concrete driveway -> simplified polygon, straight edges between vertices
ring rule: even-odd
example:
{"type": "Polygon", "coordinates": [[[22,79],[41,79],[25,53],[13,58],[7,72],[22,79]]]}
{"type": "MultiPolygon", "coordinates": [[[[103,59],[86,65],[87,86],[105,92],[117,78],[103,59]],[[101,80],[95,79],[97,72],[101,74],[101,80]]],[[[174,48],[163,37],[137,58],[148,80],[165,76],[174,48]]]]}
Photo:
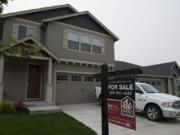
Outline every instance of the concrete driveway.
{"type": "MultiPolygon", "coordinates": [[[[154,135],[179,135],[180,133],[180,119],[175,120],[171,120],[167,119],[160,122],[152,122],[146,119],[145,116],[139,114],[138,116],[137,114],[137,129],[136,131],[117,126],[113,124],[109,124],[109,131],[110,129],[109,135],[154,135]]],[[[72,116],[73,117],[86,125],[91,128],[99,134],[97,135],[101,135],[101,109],[99,105],[97,104],[80,104],[76,105],[67,105],[61,106],[64,112],[72,116]]]]}

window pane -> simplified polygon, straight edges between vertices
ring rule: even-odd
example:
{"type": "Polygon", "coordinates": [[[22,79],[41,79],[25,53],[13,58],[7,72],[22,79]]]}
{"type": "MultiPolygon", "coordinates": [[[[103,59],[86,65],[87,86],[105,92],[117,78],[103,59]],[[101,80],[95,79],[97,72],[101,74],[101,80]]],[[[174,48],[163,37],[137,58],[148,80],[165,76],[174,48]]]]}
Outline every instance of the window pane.
{"type": "Polygon", "coordinates": [[[81,42],[82,43],[90,44],[90,38],[86,36],[81,36],[83,35],[80,36],[81,42]]]}
{"type": "Polygon", "coordinates": [[[70,49],[79,50],[79,44],[78,35],[76,33],[68,32],[68,48],[70,49]]]}
{"type": "Polygon", "coordinates": [[[79,75],[73,75],[71,79],[73,81],[81,81],[81,76],[79,75]]]}
{"type": "Polygon", "coordinates": [[[101,47],[97,46],[94,46],[93,44],[92,49],[93,54],[94,53],[101,54],[101,47]]]}
{"type": "Polygon", "coordinates": [[[91,45],[89,44],[81,43],[81,50],[87,52],[91,52],[91,45]]]}
{"type": "Polygon", "coordinates": [[[56,79],[57,77],[57,81],[68,81],[68,76],[66,75],[57,75],[56,79]]]}
{"type": "Polygon", "coordinates": [[[86,76],[84,79],[84,81],[88,82],[92,82],[93,81],[93,77],[86,76]]]}
{"type": "Polygon", "coordinates": [[[81,50],[86,52],[90,52],[91,50],[90,38],[86,36],[81,35],[80,37],[81,41],[81,50]]]}
{"type": "Polygon", "coordinates": [[[92,41],[92,43],[93,45],[101,47],[101,40],[93,38],[92,41]]]}
{"type": "Polygon", "coordinates": [[[73,41],[69,41],[68,39],[68,48],[70,49],[79,50],[79,42],[73,41]]]}
{"type": "Polygon", "coordinates": [[[19,39],[25,38],[26,37],[27,29],[25,26],[19,25],[18,38],[19,39]]]}
{"type": "Polygon", "coordinates": [[[79,42],[77,41],[79,41],[78,38],[78,34],[70,32],[68,32],[68,40],[73,41],[79,42]]]}

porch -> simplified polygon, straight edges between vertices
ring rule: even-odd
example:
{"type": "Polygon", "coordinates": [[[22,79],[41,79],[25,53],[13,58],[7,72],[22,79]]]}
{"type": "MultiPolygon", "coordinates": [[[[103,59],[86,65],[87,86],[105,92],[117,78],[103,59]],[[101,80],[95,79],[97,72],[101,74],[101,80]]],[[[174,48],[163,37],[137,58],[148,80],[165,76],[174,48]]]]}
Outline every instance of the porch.
{"type": "Polygon", "coordinates": [[[21,39],[23,40],[17,42],[17,44],[13,45],[14,48],[20,46],[27,49],[28,51],[29,47],[35,46],[39,46],[40,48],[38,55],[31,54],[31,53],[26,57],[20,54],[15,57],[13,57],[9,56],[7,60],[4,60],[4,56],[0,55],[0,101],[4,100],[15,101],[20,100],[24,101],[35,100],[40,100],[45,101],[49,103],[54,103],[52,79],[52,62],[57,60],[56,56],[52,53],[44,46],[40,43],[32,38],[33,37],[28,37],[24,39],[21,39]]]}
{"type": "Polygon", "coordinates": [[[53,103],[53,98],[52,77],[52,60],[51,58],[39,57],[33,57],[29,59],[21,58],[10,58],[3,64],[2,65],[2,57],[1,60],[1,68],[2,66],[4,67],[0,69],[2,70],[4,68],[3,72],[1,75],[1,96],[0,100],[16,101],[20,100],[24,101],[35,100],[43,100],[49,103],[53,103]]]}

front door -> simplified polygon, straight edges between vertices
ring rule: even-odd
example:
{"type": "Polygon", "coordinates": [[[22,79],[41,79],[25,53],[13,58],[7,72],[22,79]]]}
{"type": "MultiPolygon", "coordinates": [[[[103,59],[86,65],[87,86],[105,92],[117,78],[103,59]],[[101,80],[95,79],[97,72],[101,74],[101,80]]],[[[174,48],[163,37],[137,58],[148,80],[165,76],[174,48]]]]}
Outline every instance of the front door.
{"type": "Polygon", "coordinates": [[[28,75],[28,79],[27,94],[27,98],[30,99],[39,99],[41,94],[40,94],[41,78],[41,66],[39,65],[29,65],[28,75]]]}

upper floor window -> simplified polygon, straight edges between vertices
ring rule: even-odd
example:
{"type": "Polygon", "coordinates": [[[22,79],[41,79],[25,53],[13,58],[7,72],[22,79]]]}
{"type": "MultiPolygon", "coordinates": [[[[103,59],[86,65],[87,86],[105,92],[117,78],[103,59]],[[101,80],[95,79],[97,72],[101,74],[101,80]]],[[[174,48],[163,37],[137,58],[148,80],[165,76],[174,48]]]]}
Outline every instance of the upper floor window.
{"type": "Polygon", "coordinates": [[[67,36],[68,34],[68,48],[70,49],[79,50],[79,38],[77,34],[76,33],[68,32],[67,36]]]}
{"type": "Polygon", "coordinates": [[[27,27],[20,25],[19,26],[18,35],[18,39],[22,39],[26,37],[27,29],[27,27]]]}
{"type": "Polygon", "coordinates": [[[82,35],[80,35],[81,49],[81,51],[90,52],[91,52],[91,39],[89,37],[82,35]]]}
{"type": "Polygon", "coordinates": [[[92,41],[92,52],[94,53],[101,54],[101,41],[98,39],[93,38],[92,41]]]}
{"type": "Polygon", "coordinates": [[[40,32],[38,28],[39,27],[35,27],[21,24],[13,24],[12,37],[14,37],[14,38],[19,40],[24,38],[28,36],[32,36],[33,37],[37,40],[40,40],[40,32]]]}
{"type": "Polygon", "coordinates": [[[105,48],[103,40],[97,37],[91,35],[85,34],[79,32],[75,32],[68,30],[70,31],[65,31],[64,36],[65,37],[64,40],[65,41],[64,44],[65,48],[67,48],[71,50],[79,51],[84,52],[96,54],[104,54],[105,52],[105,48]]]}

